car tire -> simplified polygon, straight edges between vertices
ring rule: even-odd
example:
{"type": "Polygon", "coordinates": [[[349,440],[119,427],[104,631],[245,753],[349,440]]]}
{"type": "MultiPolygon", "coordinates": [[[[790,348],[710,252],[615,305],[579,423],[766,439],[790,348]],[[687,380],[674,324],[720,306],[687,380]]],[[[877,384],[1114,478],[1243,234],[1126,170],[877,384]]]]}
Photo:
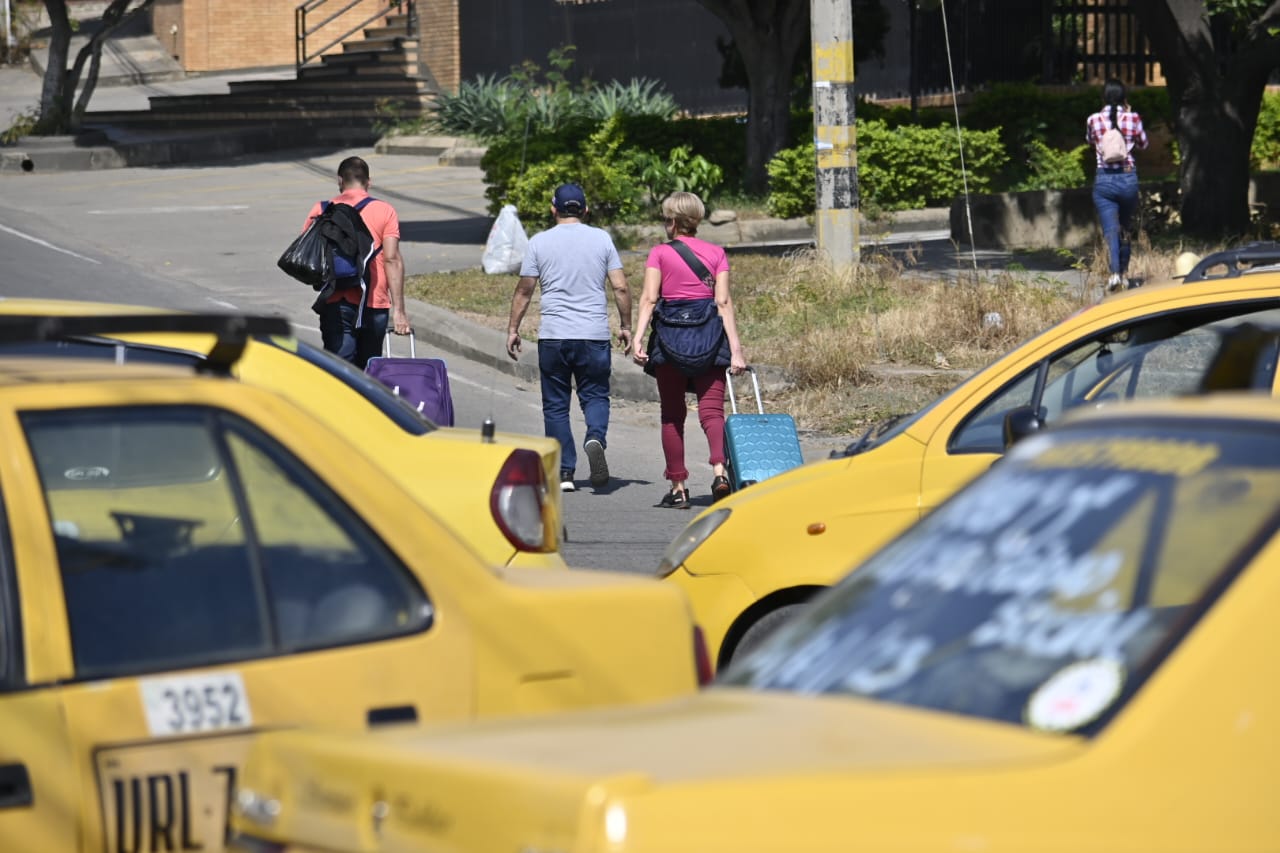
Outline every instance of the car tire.
{"type": "Polygon", "coordinates": [[[726,665],[732,661],[753,650],[801,608],[801,603],[784,605],[765,613],[750,626],[734,648],[731,657],[725,661],[726,665]]]}

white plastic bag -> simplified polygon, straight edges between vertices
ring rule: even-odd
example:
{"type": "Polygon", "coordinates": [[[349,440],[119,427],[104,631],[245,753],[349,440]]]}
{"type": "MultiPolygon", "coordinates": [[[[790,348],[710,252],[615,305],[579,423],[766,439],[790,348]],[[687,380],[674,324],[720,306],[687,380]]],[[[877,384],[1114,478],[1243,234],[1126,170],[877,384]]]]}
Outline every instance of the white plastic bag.
{"type": "Polygon", "coordinates": [[[516,207],[512,205],[505,205],[501,209],[491,229],[482,258],[483,269],[488,274],[514,274],[519,272],[528,242],[528,237],[519,220],[516,207]]]}

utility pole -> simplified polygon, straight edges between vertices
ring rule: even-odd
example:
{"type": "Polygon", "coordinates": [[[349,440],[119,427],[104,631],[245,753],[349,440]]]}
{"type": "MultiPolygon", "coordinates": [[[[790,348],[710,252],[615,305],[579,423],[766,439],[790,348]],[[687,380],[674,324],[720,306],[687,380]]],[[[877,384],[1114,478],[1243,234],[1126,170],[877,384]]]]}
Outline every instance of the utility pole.
{"type": "Polygon", "coordinates": [[[854,62],[850,0],[810,0],[813,82],[813,104],[816,156],[816,228],[817,246],[836,270],[852,268],[859,260],[858,219],[858,192],[855,131],[854,62]]]}
{"type": "Polygon", "coordinates": [[[15,40],[13,34],[10,0],[3,0],[4,7],[3,12],[5,40],[5,62],[13,64],[13,49],[15,45],[15,40]]]}

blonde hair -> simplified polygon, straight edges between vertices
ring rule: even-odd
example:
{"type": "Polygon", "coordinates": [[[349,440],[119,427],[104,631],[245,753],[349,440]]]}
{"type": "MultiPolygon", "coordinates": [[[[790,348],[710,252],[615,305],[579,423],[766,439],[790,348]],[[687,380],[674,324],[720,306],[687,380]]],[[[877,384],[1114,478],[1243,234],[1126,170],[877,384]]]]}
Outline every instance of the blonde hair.
{"type": "Polygon", "coordinates": [[[671,194],[662,202],[662,212],[664,219],[673,219],[675,223],[675,229],[679,233],[691,236],[695,234],[698,226],[705,217],[705,206],[699,197],[694,193],[679,191],[671,194]]]}

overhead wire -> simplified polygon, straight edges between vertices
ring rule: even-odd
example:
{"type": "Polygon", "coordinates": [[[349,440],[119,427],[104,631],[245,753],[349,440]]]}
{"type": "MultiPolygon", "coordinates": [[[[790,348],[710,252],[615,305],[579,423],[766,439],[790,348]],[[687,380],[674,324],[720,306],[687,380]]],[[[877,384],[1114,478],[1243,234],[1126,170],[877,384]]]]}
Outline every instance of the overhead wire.
{"type": "Polygon", "coordinates": [[[966,220],[973,268],[976,272],[978,268],[973,230],[972,216],[966,166],[964,156],[964,146],[961,128],[948,23],[945,0],[939,4],[944,32],[944,39],[958,144],[966,220]]]}

